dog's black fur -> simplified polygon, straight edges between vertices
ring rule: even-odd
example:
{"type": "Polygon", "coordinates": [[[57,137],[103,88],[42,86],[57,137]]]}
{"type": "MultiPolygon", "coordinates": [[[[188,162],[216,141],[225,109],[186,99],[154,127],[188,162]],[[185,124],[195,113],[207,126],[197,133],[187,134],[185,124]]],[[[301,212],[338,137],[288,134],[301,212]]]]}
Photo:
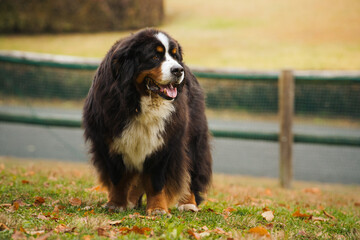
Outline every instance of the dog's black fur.
{"type": "MultiPolygon", "coordinates": [[[[123,155],[112,150],[111,145],[116,137],[120,137],[128,124],[142,112],[140,101],[141,97],[151,95],[155,101],[166,101],[156,94],[148,90],[146,84],[146,79],[141,79],[143,73],[147,71],[159,72],[159,67],[162,63],[162,56],[154,58],[154,54],[160,54],[154,50],[160,43],[155,36],[159,31],[152,29],[145,29],[115,43],[108,52],[97,70],[83,109],[83,126],[85,130],[85,139],[90,143],[92,158],[92,162],[96,168],[102,184],[109,189],[116,187],[121,182],[126,182],[130,173],[142,176],[149,176],[154,192],[159,192],[164,189],[170,200],[176,197],[175,201],[182,197],[177,194],[184,194],[185,189],[190,189],[194,195],[197,205],[201,203],[210,183],[212,172],[212,163],[209,144],[209,136],[207,122],[204,112],[205,111],[204,94],[196,78],[182,61],[182,50],[179,44],[167,34],[163,33],[169,38],[171,46],[177,49],[176,53],[171,56],[184,68],[184,79],[177,87],[177,96],[172,102],[175,109],[165,124],[165,131],[161,132],[164,143],[160,149],[156,150],[145,159],[142,172],[130,169],[124,164],[123,155]],[[191,181],[186,180],[187,176],[191,176],[191,181]]],[[[140,180],[140,184],[144,184],[144,180],[140,180]]]]}

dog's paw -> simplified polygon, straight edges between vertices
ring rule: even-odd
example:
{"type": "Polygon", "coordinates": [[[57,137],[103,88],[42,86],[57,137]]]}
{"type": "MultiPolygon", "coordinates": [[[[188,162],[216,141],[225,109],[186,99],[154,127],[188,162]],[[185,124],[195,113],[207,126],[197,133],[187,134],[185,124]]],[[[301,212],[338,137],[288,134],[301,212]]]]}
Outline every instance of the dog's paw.
{"type": "Polygon", "coordinates": [[[147,212],[147,215],[152,216],[156,216],[167,215],[167,217],[171,217],[171,215],[167,210],[160,208],[156,208],[154,209],[149,209],[145,212],[147,212]]]}
{"type": "Polygon", "coordinates": [[[199,210],[197,206],[193,204],[183,204],[179,206],[178,205],[178,210],[181,211],[187,211],[198,212],[199,210]]]}
{"type": "Polygon", "coordinates": [[[103,206],[104,208],[114,211],[118,212],[122,212],[126,210],[126,207],[124,206],[122,206],[112,202],[109,202],[104,205],[103,206]]]}

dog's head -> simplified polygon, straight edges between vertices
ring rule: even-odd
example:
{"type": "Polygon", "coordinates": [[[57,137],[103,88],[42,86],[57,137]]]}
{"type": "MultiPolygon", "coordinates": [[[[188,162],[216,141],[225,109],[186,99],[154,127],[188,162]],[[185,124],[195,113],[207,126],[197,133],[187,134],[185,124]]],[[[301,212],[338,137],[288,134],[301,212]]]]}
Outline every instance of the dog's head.
{"type": "Polygon", "coordinates": [[[153,29],[145,29],[117,43],[113,50],[111,62],[113,77],[120,85],[129,84],[133,84],[140,95],[148,95],[159,96],[164,99],[169,100],[175,99],[178,95],[178,93],[184,83],[184,66],[182,62],[182,51],[180,46],[177,41],[172,38],[167,34],[153,29]]]}

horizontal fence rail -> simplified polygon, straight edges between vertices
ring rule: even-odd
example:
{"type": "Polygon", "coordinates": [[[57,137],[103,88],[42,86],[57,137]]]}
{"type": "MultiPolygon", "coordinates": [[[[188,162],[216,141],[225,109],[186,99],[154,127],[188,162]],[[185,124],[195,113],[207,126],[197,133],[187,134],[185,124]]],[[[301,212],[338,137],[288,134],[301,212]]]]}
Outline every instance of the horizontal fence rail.
{"type": "MultiPolygon", "coordinates": [[[[14,51],[0,51],[0,71],[4,72],[0,78],[0,88],[2,80],[5,87],[11,88],[16,87],[20,83],[6,78],[6,74],[12,74],[20,66],[36,69],[25,69],[17,75],[12,76],[17,81],[16,77],[25,78],[19,80],[23,85],[21,89],[14,90],[14,93],[26,94],[30,97],[37,97],[38,92],[45,93],[43,97],[57,97],[67,99],[74,99],[74,97],[85,97],[91,82],[91,76],[100,64],[101,60],[96,58],[85,58],[14,51]],[[66,73],[73,70],[76,77],[66,73]],[[16,67],[10,67],[6,64],[14,64],[16,67]],[[30,75],[23,75],[27,70],[30,75]],[[54,83],[53,76],[58,77],[54,83]],[[72,81],[64,83],[68,78],[72,81]],[[29,80],[36,79],[34,83],[29,80]],[[5,67],[1,70],[1,64],[5,67]],[[69,90],[73,91],[70,96],[69,90]]],[[[194,74],[205,82],[209,80],[207,95],[208,103],[210,107],[221,109],[224,104],[232,104],[230,108],[238,107],[244,101],[254,101],[245,103],[247,108],[260,112],[264,111],[276,113],[277,109],[277,98],[270,94],[276,93],[276,85],[281,71],[254,71],[227,69],[214,70],[205,68],[191,67],[194,74]],[[258,100],[254,93],[262,97],[261,101],[265,102],[267,106],[257,109],[258,100]],[[241,89],[245,89],[240,92],[232,85],[242,81],[241,89]],[[260,91],[247,85],[254,83],[260,91]],[[227,80],[226,85],[221,81],[216,82],[216,80],[227,80]],[[224,103],[223,99],[232,101],[224,103]],[[243,100],[242,96],[249,99],[243,100]],[[262,91],[267,91],[267,95],[262,91]]],[[[326,84],[332,86],[340,86],[349,85],[346,92],[338,96],[350,96],[346,103],[351,103],[347,109],[357,107],[350,117],[358,118],[360,114],[358,106],[352,99],[360,99],[360,71],[293,71],[295,82],[305,86],[307,91],[296,105],[302,114],[301,109],[307,107],[303,101],[322,91],[322,94],[329,95],[326,89],[321,84],[326,84]],[[317,89],[313,89],[314,84],[319,84],[317,89]]],[[[15,115],[0,113],[0,121],[7,122],[63,127],[81,127],[81,122],[77,120],[45,118],[35,116],[15,115]]],[[[336,145],[360,146],[360,138],[352,137],[316,136],[310,135],[294,134],[294,142],[301,143],[329,144],[336,145]]],[[[278,133],[270,133],[235,131],[226,131],[211,129],[213,136],[218,137],[240,139],[248,139],[270,141],[278,141],[278,133]]],[[[306,113],[318,112],[322,105],[312,105],[312,110],[306,113]]],[[[333,108],[341,114],[344,110],[342,104],[339,108],[333,108]]],[[[338,100],[331,95],[331,104],[338,100]]],[[[4,88],[2,93],[6,96],[8,89],[4,88]]],[[[335,95],[334,88],[330,87],[331,93],[335,95]]],[[[321,102],[314,99],[313,103],[321,102]]]]}
{"type": "MultiPolygon", "coordinates": [[[[33,116],[18,115],[10,114],[6,114],[0,113],[0,122],[20,123],[24,124],[39,125],[44,126],[59,127],[80,128],[82,125],[81,121],[68,119],[49,118],[33,116]]],[[[332,145],[355,146],[360,146],[360,137],[345,137],[323,136],[317,136],[301,134],[294,134],[294,142],[299,143],[323,144],[332,145]]],[[[223,138],[242,139],[269,141],[277,142],[279,137],[278,133],[262,133],[256,132],[234,131],[230,131],[210,129],[211,134],[215,137],[223,138]]]]}

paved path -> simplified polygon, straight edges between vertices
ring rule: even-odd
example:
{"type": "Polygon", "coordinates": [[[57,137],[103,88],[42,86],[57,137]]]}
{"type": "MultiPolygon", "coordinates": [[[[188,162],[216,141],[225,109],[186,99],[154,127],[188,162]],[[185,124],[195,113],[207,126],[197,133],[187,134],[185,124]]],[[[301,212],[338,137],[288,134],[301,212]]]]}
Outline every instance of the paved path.
{"type": "MultiPolygon", "coordinates": [[[[83,142],[82,129],[34,126],[0,122],[0,155],[30,158],[55,159],[70,161],[89,161],[86,152],[86,147],[83,142]]],[[[294,144],[294,175],[295,179],[301,180],[360,184],[360,147],[354,147],[301,144],[300,144],[294,144]]],[[[269,177],[278,177],[278,165],[279,151],[277,143],[272,142],[215,138],[213,144],[214,172],[269,177]]],[[[240,121],[240,122],[229,121],[209,120],[210,128],[227,130],[234,129],[239,130],[269,132],[276,132],[278,128],[277,124],[269,123],[240,121]]],[[[77,110],[39,109],[0,107],[0,112],[17,113],[32,112],[40,116],[51,117],[61,117],[73,119],[80,119],[80,112],[77,110]]],[[[360,136],[360,129],[335,128],[303,125],[295,127],[295,132],[300,133],[324,135],[360,136]]]]}

